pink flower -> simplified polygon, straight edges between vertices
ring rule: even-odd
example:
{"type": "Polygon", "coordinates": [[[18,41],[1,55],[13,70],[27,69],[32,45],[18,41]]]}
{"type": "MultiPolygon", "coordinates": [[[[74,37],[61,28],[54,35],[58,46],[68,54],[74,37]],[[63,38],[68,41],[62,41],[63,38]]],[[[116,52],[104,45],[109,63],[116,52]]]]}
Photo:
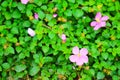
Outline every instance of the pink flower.
{"type": "Polygon", "coordinates": [[[54,19],[56,16],[57,18],[57,14],[53,14],[54,19]]]}
{"type": "Polygon", "coordinates": [[[35,36],[35,34],[34,30],[33,30],[30,28],[28,28],[28,34],[31,36],[35,36]]]}
{"type": "Polygon", "coordinates": [[[39,17],[37,13],[34,13],[34,18],[36,19],[40,18],[39,17]]]}
{"type": "Polygon", "coordinates": [[[95,17],[95,21],[92,21],[90,25],[94,27],[94,30],[98,30],[99,28],[107,26],[106,25],[106,21],[110,18],[107,16],[103,16],[103,18],[100,12],[98,12],[95,17]]]}
{"type": "Polygon", "coordinates": [[[83,66],[83,64],[88,62],[88,56],[87,58],[88,50],[86,48],[82,48],[80,51],[79,49],[76,45],[75,48],[74,46],[72,50],[73,56],[72,54],[69,58],[71,62],[75,62],[77,66],[78,65],[81,66],[82,64],[83,66]]]}
{"type": "Polygon", "coordinates": [[[26,4],[30,1],[28,0],[21,0],[22,5],[23,4],[26,4]]]}
{"type": "Polygon", "coordinates": [[[66,36],[67,35],[63,34],[62,33],[61,38],[64,44],[66,41],[66,36]]]}

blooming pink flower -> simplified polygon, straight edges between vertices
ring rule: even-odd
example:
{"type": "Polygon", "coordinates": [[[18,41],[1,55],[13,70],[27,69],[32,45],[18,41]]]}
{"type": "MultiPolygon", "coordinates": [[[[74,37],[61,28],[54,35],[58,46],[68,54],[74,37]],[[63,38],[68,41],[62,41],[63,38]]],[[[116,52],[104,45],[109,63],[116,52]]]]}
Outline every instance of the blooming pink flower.
{"type": "Polygon", "coordinates": [[[61,38],[64,44],[66,41],[66,36],[67,35],[63,34],[62,33],[61,38]]]}
{"type": "Polygon", "coordinates": [[[100,12],[98,12],[95,17],[95,21],[92,21],[90,25],[94,27],[94,30],[98,30],[99,28],[107,26],[106,25],[106,21],[110,18],[107,16],[103,16],[103,18],[100,12]]]}
{"type": "Polygon", "coordinates": [[[75,62],[77,66],[78,65],[81,66],[82,64],[83,66],[83,64],[88,62],[88,56],[87,58],[88,50],[86,48],[82,48],[80,51],[79,49],[76,45],[75,48],[74,46],[72,50],[73,56],[72,54],[69,58],[71,62],[75,62]]]}
{"type": "Polygon", "coordinates": [[[30,28],[28,28],[28,34],[31,36],[35,36],[35,34],[34,30],[33,30],[30,28]]]}
{"type": "Polygon", "coordinates": [[[30,1],[28,0],[21,0],[22,5],[23,4],[26,4],[30,1]]]}
{"type": "Polygon", "coordinates": [[[57,14],[53,14],[54,19],[56,16],[57,18],[57,14]]]}
{"type": "Polygon", "coordinates": [[[40,18],[39,17],[37,13],[34,13],[34,18],[36,19],[40,18]]]}

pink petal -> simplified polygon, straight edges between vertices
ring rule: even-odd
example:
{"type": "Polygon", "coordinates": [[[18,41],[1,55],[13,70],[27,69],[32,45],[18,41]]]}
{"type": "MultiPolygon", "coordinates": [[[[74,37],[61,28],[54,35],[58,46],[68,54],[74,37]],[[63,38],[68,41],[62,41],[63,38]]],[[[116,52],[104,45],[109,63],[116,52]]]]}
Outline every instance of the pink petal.
{"type": "Polygon", "coordinates": [[[98,24],[94,27],[94,30],[99,30],[97,29],[101,28],[101,24],[100,23],[98,24]]]}
{"type": "Polygon", "coordinates": [[[101,18],[102,21],[106,21],[110,18],[108,16],[104,16],[101,18]]]}
{"type": "Polygon", "coordinates": [[[86,56],[81,56],[83,62],[86,63],[88,62],[88,57],[86,56]]]}
{"type": "Polygon", "coordinates": [[[35,34],[34,30],[33,30],[30,28],[28,28],[28,33],[30,36],[34,36],[35,34]]]}
{"type": "Polygon", "coordinates": [[[66,41],[66,35],[64,34],[62,34],[61,39],[64,41],[66,41]]]}
{"type": "Polygon", "coordinates": [[[37,19],[39,18],[37,17],[39,17],[37,13],[34,13],[34,18],[37,19]]]}
{"type": "Polygon", "coordinates": [[[88,50],[86,48],[82,48],[80,51],[80,54],[83,55],[87,55],[88,54],[88,50]]]}
{"type": "Polygon", "coordinates": [[[102,27],[106,26],[106,22],[100,22],[101,27],[102,27]]]}
{"type": "Polygon", "coordinates": [[[95,17],[95,20],[100,19],[102,15],[100,14],[102,13],[98,12],[95,17]]]}
{"type": "Polygon", "coordinates": [[[69,58],[71,62],[76,62],[78,58],[78,56],[76,55],[71,55],[69,58]]]}
{"type": "Polygon", "coordinates": [[[56,16],[57,18],[57,14],[53,14],[54,19],[56,16]]]}
{"type": "Polygon", "coordinates": [[[28,0],[21,0],[22,5],[23,4],[26,4],[30,1],[28,0]]]}
{"type": "Polygon", "coordinates": [[[94,26],[98,23],[95,21],[94,21],[90,23],[90,26],[94,26]]]}
{"type": "Polygon", "coordinates": [[[76,65],[80,65],[79,66],[83,65],[84,62],[83,61],[81,57],[79,57],[76,62],[76,65]]]}
{"type": "Polygon", "coordinates": [[[73,46],[72,53],[74,54],[78,54],[79,53],[79,49],[76,45],[74,48],[73,46]]]}

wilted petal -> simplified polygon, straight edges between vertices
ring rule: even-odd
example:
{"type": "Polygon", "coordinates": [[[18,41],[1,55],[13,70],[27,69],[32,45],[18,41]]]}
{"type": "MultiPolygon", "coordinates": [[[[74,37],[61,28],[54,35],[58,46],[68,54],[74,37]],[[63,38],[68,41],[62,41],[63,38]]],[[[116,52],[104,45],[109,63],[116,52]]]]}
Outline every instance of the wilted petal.
{"type": "Polygon", "coordinates": [[[94,21],[90,23],[90,26],[96,26],[97,22],[95,21],[94,21]]]}
{"type": "Polygon", "coordinates": [[[86,63],[88,62],[88,57],[86,56],[81,56],[83,62],[86,63]]]}
{"type": "Polygon", "coordinates": [[[23,4],[26,4],[30,1],[28,0],[21,0],[22,5],[23,4]]]}
{"type": "Polygon", "coordinates": [[[101,24],[97,24],[94,28],[94,30],[99,30],[97,29],[101,28],[101,24]]]}
{"type": "Polygon", "coordinates": [[[101,18],[102,21],[106,21],[110,18],[108,16],[104,16],[101,18]]]}
{"type": "Polygon", "coordinates": [[[78,56],[76,55],[71,55],[69,58],[71,62],[76,62],[78,58],[78,56]]]}
{"type": "Polygon", "coordinates": [[[37,19],[39,18],[37,17],[39,17],[37,13],[34,13],[34,18],[37,19]]]}
{"type": "Polygon", "coordinates": [[[95,21],[96,20],[100,19],[102,15],[100,14],[102,13],[98,12],[95,17],[95,21]]]}
{"type": "Polygon", "coordinates": [[[34,36],[35,34],[34,30],[33,30],[30,28],[28,28],[28,33],[30,36],[34,36]]]}
{"type": "Polygon", "coordinates": [[[73,46],[72,53],[74,54],[78,54],[79,53],[79,49],[76,45],[74,48],[73,46]]]}
{"type": "Polygon", "coordinates": [[[83,65],[84,62],[83,61],[81,57],[79,57],[76,62],[76,65],[80,65],[79,66],[83,65]]]}
{"type": "Polygon", "coordinates": [[[88,50],[86,48],[82,48],[80,51],[80,54],[83,55],[87,55],[88,54],[88,50]]]}
{"type": "Polygon", "coordinates": [[[106,22],[102,22],[99,24],[103,27],[106,26],[106,22]]]}

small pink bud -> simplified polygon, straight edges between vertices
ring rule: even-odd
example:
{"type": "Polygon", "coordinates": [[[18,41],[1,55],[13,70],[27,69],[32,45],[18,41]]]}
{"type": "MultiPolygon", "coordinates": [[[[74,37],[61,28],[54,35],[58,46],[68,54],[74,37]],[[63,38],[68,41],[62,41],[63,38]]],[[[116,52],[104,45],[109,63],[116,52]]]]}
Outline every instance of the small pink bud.
{"type": "Polygon", "coordinates": [[[57,14],[53,14],[54,19],[56,16],[57,18],[57,14]]]}
{"type": "Polygon", "coordinates": [[[62,34],[61,38],[63,43],[67,42],[66,41],[66,35],[64,34],[62,34]]]}
{"type": "Polygon", "coordinates": [[[37,13],[34,13],[34,18],[37,19],[39,18],[37,17],[39,17],[37,13]]]}

